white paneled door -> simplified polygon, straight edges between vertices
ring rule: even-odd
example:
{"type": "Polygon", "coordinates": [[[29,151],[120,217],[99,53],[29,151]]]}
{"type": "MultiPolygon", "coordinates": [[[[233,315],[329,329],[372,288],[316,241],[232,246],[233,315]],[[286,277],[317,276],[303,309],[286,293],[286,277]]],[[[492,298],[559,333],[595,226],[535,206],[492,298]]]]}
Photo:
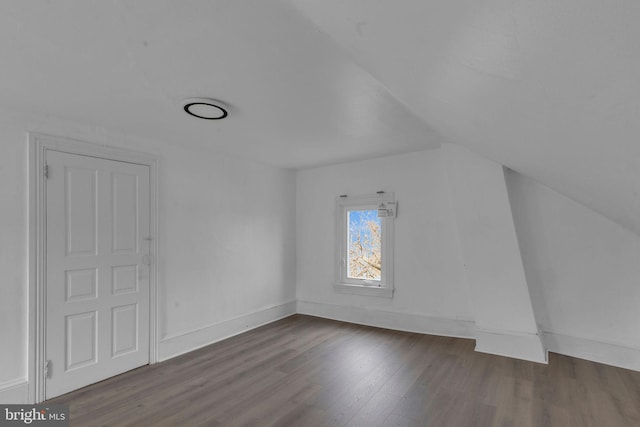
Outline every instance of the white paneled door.
{"type": "Polygon", "coordinates": [[[46,188],[46,353],[47,364],[46,398],[50,398],[149,363],[149,325],[150,243],[149,170],[148,166],[48,150],[46,154],[47,171],[46,188]]]}

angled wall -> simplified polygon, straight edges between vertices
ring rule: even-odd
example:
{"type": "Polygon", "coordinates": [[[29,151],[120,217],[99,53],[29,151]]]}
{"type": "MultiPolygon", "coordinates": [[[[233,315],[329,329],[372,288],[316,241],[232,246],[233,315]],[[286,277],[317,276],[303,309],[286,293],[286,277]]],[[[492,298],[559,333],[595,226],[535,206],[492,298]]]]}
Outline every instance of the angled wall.
{"type": "Polygon", "coordinates": [[[507,180],[521,252],[538,320],[543,331],[545,343],[550,351],[640,371],[640,236],[592,210],[519,173],[508,171],[507,180]]]}
{"type": "Polygon", "coordinates": [[[478,156],[463,148],[450,144],[443,144],[443,150],[448,168],[453,206],[469,292],[476,324],[476,350],[484,352],[520,358],[540,362],[546,362],[546,353],[539,334],[518,244],[502,165],[478,156]]]}

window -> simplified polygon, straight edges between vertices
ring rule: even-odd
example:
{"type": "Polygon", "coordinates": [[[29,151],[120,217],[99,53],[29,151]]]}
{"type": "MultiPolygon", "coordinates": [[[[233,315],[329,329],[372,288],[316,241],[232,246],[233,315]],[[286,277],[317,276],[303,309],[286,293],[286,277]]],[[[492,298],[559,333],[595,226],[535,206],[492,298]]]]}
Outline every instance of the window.
{"type": "Polygon", "coordinates": [[[336,200],[337,226],[337,259],[336,263],[337,277],[334,287],[337,292],[374,296],[393,297],[393,242],[395,210],[396,205],[392,194],[384,193],[371,196],[341,196],[336,200]]]}

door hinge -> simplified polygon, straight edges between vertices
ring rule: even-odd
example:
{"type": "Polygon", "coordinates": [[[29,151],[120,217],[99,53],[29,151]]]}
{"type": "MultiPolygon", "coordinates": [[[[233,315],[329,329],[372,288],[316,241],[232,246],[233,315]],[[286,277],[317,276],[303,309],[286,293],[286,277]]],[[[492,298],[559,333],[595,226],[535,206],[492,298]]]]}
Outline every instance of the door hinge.
{"type": "Polygon", "coordinates": [[[43,170],[44,178],[47,179],[49,178],[49,166],[46,164],[45,163],[43,170]]]}
{"type": "Polygon", "coordinates": [[[47,360],[45,364],[44,369],[45,377],[47,378],[51,378],[52,374],[52,362],[51,360],[47,360]]]}

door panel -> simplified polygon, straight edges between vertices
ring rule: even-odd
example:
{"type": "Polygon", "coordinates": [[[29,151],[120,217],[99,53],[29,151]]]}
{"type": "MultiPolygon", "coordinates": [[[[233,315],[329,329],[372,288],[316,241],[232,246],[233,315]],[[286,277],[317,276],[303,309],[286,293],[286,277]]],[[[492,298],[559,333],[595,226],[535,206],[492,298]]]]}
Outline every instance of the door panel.
{"type": "Polygon", "coordinates": [[[70,167],[65,169],[65,179],[66,189],[65,194],[66,222],[65,226],[66,236],[67,256],[87,255],[95,257],[97,249],[97,211],[96,207],[97,197],[96,193],[97,171],[70,167]]]}
{"type": "Polygon", "coordinates": [[[138,265],[126,265],[122,266],[112,266],[112,295],[124,294],[125,293],[138,292],[138,265]]]}
{"type": "Polygon", "coordinates": [[[65,336],[66,344],[66,356],[65,371],[69,371],[97,363],[97,314],[94,310],[90,312],[73,314],[65,316],[66,324],[65,336]]]}
{"type": "Polygon", "coordinates": [[[138,304],[132,304],[124,306],[112,308],[112,356],[118,356],[135,351],[138,349],[138,326],[138,304]]]}
{"type": "Polygon", "coordinates": [[[65,272],[66,278],[66,289],[65,302],[70,302],[89,299],[93,299],[97,298],[97,271],[94,267],[89,269],[73,270],[68,270],[65,272]]]}
{"type": "Polygon", "coordinates": [[[46,397],[50,398],[149,363],[149,267],[142,262],[149,251],[149,167],[141,165],[53,151],[46,151],[46,160],[49,170],[49,177],[46,182],[46,345],[47,359],[51,361],[46,387],[46,397]]]}
{"type": "Polygon", "coordinates": [[[113,254],[128,254],[137,253],[138,249],[137,229],[138,225],[138,207],[137,203],[139,196],[139,188],[138,177],[134,175],[117,174],[115,172],[112,176],[112,191],[113,211],[112,232],[113,254]]]}

